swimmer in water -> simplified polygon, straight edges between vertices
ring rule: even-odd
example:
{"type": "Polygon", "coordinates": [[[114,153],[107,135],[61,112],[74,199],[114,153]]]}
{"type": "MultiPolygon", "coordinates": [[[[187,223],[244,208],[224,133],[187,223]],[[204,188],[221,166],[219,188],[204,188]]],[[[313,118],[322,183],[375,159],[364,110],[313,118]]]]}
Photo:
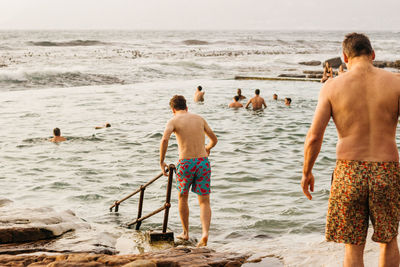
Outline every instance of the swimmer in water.
{"type": "Polygon", "coordinates": [[[245,107],[246,109],[248,108],[250,104],[252,104],[253,110],[262,110],[264,106],[265,109],[267,106],[264,99],[258,95],[260,95],[260,91],[261,90],[257,89],[255,91],[255,96],[249,100],[245,107]]]}
{"type": "Polygon", "coordinates": [[[205,92],[202,91],[202,86],[198,86],[194,96],[194,102],[204,102],[204,96],[205,92]]]}
{"type": "Polygon", "coordinates": [[[62,142],[68,140],[65,137],[61,136],[61,132],[59,128],[54,128],[53,131],[54,137],[49,140],[50,141],[55,143],[62,142]]]}
{"type": "Polygon", "coordinates": [[[100,126],[96,126],[95,129],[97,130],[98,129],[107,128],[111,127],[111,124],[109,123],[104,124],[106,125],[100,126]]]}
{"type": "Polygon", "coordinates": [[[234,97],[234,102],[233,102],[229,104],[229,108],[240,108],[244,106],[239,102],[239,97],[238,95],[234,97]]]}

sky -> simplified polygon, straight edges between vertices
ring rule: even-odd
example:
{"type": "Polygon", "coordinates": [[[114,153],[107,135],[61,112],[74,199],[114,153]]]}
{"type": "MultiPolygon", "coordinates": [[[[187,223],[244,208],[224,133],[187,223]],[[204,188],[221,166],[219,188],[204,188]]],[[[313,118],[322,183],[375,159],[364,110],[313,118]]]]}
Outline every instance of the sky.
{"type": "Polygon", "coordinates": [[[267,0],[132,0],[0,0],[0,30],[29,29],[109,29],[132,30],[329,30],[400,31],[400,0],[267,0]]]}

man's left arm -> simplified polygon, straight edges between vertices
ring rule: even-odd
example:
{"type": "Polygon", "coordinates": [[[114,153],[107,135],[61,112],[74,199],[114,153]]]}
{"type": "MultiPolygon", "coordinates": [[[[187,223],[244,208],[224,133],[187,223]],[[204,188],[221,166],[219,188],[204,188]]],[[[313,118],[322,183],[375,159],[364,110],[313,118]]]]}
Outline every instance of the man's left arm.
{"type": "Polygon", "coordinates": [[[166,173],[167,164],[163,161],[165,161],[165,157],[167,150],[170,137],[174,130],[174,126],[172,120],[169,120],[165,128],[163,136],[160,143],[160,166],[164,175],[167,176],[167,171],[166,173]]]}
{"type": "Polygon", "coordinates": [[[263,99],[263,102],[264,108],[267,108],[267,106],[265,102],[265,99],[263,99]]]}
{"type": "Polygon", "coordinates": [[[319,97],[312,124],[308,132],[304,145],[304,156],[303,173],[301,183],[302,188],[304,193],[308,199],[312,199],[311,193],[309,191],[314,192],[314,177],[312,173],[312,169],[319,153],[321,148],[322,143],[325,130],[332,114],[332,110],[327,91],[329,86],[331,83],[327,81],[321,90],[319,97]]]}

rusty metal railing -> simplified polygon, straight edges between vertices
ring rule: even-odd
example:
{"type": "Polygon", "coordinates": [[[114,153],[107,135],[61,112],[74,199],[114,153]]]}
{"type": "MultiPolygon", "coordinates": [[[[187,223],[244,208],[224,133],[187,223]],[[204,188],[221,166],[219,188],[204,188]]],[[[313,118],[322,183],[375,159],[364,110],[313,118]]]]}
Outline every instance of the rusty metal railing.
{"type": "Polygon", "coordinates": [[[167,230],[168,219],[169,215],[169,210],[171,206],[170,202],[171,198],[172,182],[175,167],[172,163],[168,167],[168,180],[166,193],[166,197],[164,205],[156,210],[142,217],[143,208],[144,196],[145,189],[154,182],[163,176],[162,172],[145,184],[140,186],[139,188],[130,194],[120,200],[115,202],[110,208],[111,213],[114,207],[115,212],[119,212],[119,205],[126,200],[140,192],[137,219],[132,221],[127,224],[130,227],[136,224],[136,230],[139,230],[142,222],[143,221],[160,212],[165,210],[163,224],[162,233],[165,234],[167,230]]]}

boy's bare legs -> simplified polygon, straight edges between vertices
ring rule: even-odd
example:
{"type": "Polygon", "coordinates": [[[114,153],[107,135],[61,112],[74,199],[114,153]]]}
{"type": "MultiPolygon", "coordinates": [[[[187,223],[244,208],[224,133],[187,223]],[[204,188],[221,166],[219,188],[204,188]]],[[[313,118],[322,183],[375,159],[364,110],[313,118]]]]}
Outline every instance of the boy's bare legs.
{"type": "Polygon", "coordinates": [[[400,262],[399,251],[397,241],[397,236],[396,236],[388,243],[380,243],[380,252],[379,263],[379,267],[390,267],[394,266],[398,267],[400,262]]]}
{"type": "Polygon", "coordinates": [[[345,254],[343,267],[364,267],[363,258],[364,249],[365,245],[359,245],[345,244],[345,254]]]}
{"type": "Polygon", "coordinates": [[[177,238],[185,240],[188,240],[189,238],[189,213],[188,198],[188,194],[181,194],[179,191],[179,195],[178,204],[180,217],[183,230],[183,231],[177,238]]]}
{"type": "Polygon", "coordinates": [[[210,199],[209,194],[207,195],[199,195],[198,197],[200,209],[200,217],[202,225],[202,237],[197,246],[197,247],[206,246],[208,241],[209,232],[211,217],[210,199]]]}

